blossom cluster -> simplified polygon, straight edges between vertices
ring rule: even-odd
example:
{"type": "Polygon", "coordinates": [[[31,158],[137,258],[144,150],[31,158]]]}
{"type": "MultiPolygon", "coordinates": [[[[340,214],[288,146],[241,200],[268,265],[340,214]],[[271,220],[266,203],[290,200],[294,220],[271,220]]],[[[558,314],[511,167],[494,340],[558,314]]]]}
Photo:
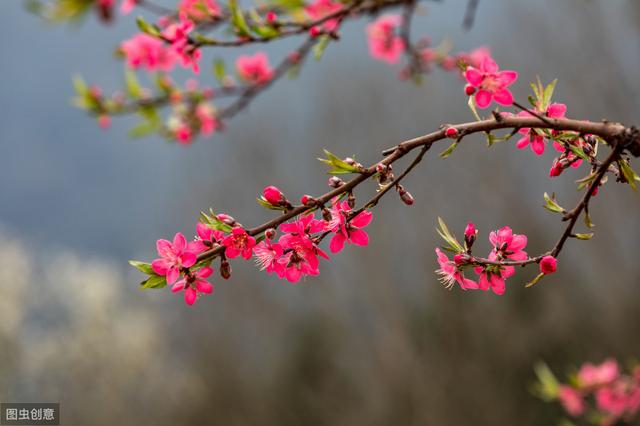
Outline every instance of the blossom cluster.
{"type": "MultiPolygon", "coordinates": [[[[372,221],[372,213],[367,210],[355,212],[349,202],[336,197],[331,203],[331,207],[322,211],[324,217],[318,220],[313,212],[303,214],[292,221],[280,224],[277,229],[268,228],[258,240],[231,216],[224,214],[203,215],[203,220],[196,225],[196,239],[188,242],[182,233],[177,233],[171,241],[161,239],[157,241],[157,252],[159,257],[152,262],[149,269],[141,269],[163,278],[175,293],[183,291],[186,304],[192,305],[199,294],[210,294],[214,288],[207,280],[214,272],[209,261],[198,262],[200,254],[214,250],[221,249],[221,262],[220,273],[223,278],[229,278],[231,270],[227,259],[242,258],[246,260],[253,258],[260,269],[295,284],[307,276],[317,276],[319,272],[320,258],[329,259],[328,254],[318,245],[325,236],[332,234],[328,249],[334,254],[342,251],[346,243],[365,247],[369,242],[367,233],[363,229],[372,221]]],[[[270,204],[273,209],[288,209],[291,205],[276,187],[271,186],[264,189],[261,201],[270,204]]],[[[310,196],[303,196],[303,202],[309,203],[310,196]]],[[[154,280],[154,287],[159,287],[158,282],[154,280]]]]}
{"type": "Polygon", "coordinates": [[[550,372],[544,375],[539,375],[542,383],[541,389],[547,389],[541,396],[547,399],[558,400],[567,415],[574,418],[581,418],[601,426],[611,426],[619,422],[632,423],[636,420],[637,415],[640,410],[640,365],[633,366],[629,374],[624,374],[615,359],[608,359],[600,364],[585,363],[581,366],[576,374],[569,377],[568,383],[559,383],[550,372]]]}
{"type": "MultiPolygon", "coordinates": [[[[457,282],[463,290],[479,290],[486,291],[490,290],[497,295],[503,295],[506,289],[505,280],[515,274],[515,267],[511,264],[503,264],[503,262],[520,262],[524,264],[530,260],[528,255],[524,250],[527,244],[527,236],[520,234],[514,234],[511,228],[507,226],[489,233],[489,238],[492,248],[486,259],[474,257],[472,253],[472,248],[479,232],[473,223],[469,222],[464,231],[464,244],[459,243],[455,237],[441,219],[438,231],[447,244],[445,249],[454,253],[452,261],[439,247],[435,249],[439,269],[435,271],[439,276],[441,281],[446,288],[452,288],[457,282]],[[464,276],[466,270],[472,270],[478,277],[477,282],[464,276]]],[[[557,267],[557,260],[552,255],[544,255],[538,261],[541,275],[546,275],[554,273],[557,267]]]]}

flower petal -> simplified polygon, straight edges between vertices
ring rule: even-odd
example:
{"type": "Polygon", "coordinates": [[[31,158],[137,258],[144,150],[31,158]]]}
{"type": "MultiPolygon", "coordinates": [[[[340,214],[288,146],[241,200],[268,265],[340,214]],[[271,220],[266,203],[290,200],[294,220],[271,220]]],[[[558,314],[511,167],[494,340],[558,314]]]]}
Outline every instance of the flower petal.
{"type": "Polygon", "coordinates": [[[512,93],[507,89],[503,88],[494,92],[493,95],[494,100],[499,104],[506,106],[508,106],[512,105],[514,100],[512,93]]]}
{"type": "Polygon", "coordinates": [[[475,98],[476,105],[480,108],[484,108],[488,107],[491,102],[492,95],[489,91],[482,89],[476,93],[475,98]]]}

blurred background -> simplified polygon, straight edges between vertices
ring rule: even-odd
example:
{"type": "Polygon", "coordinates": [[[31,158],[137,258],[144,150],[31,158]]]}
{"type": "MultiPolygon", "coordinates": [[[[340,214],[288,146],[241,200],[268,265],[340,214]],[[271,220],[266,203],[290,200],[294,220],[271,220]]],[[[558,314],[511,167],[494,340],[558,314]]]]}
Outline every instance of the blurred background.
{"type": "MultiPolygon", "coordinates": [[[[298,79],[279,82],[230,123],[228,131],[185,148],[154,137],[134,141],[125,136],[134,119],[117,119],[107,132],[71,105],[71,75],[80,74],[109,93],[122,85],[122,64],[110,55],[116,45],[136,32],[131,16],[105,28],[92,17],[78,26],[50,26],[25,11],[20,0],[0,5],[0,112],[0,401],[60,401],[63,425],[153,424],[298,425],[553,425],[560,409],[536,400],[529,392],[534,362],[544,360],[559,373],[583,361],[600,361],[610,355],[625,361],[640,355],[639,197],[624,185],[607,185],[592,204],[596,235],[591,242],[572,241],[561,255],[558,273],[527,290],[523,286],[535,273],[525,269],[509,281],[506,295],[444,290],[435,277],[436,216],[442,216],[459,235],[469,219],[480,229],[479,251],[489,251],[487,232],[505,225],[529,236],[528,252],[538,253],[553,245],[563,225],[542,207],[542,192],[556,192],[564,205],[575,204],[574,170],[553,181],[546,177],[553,154],[549,149],[543,158],[516,149],[513,142],[487,149],[481,138],[469,138],[447,161],[432,155],[405,182],[417,202],[409,208],[391,193],[375,211],[369,248],[349,247],[322,265],[321,276],[293,286],[256,270],[249,263],[235,262],[231,281],[215,280],[216,292],[190,308],[168,290],[139,291],[140,275],[126,264],[128,258],[153,259],[155,240],[181,231],[192,236],[199,211],[214,207],[251,226],[271,217],[255,204],[255,196],[270,183],[292,196],[325,193],[325,169],[315,159],[324,147],[342,155],[356,154],[365,165],[377,160],[382,148],[433,130],[442,123],[471,120],[460,80],[437,69],[420,88],[398,80],[394,68],[368,59],[363,19],[344,28],[342,42],[330,46],[321,62],[307,64],[298,79]]],[[[416,35],[430,35],[436,44],[447,36],[457,52],[487,44],[502,67],[521,72],[515,95],[523,101],[536,74],[545,82],[559,78],[555,100],[567,103],[571,117],[639,123],[640,3],[634,0],[481,1],[473,29],[461,30],[466,1],[425,2],[413,29],[416,35]]],[[[274,62],[295,45],[295,41],[267,49],[274,62]]],[[[231,60],[240,52],[214,52],[231,60]]],[[[212,63],[209,51],[202,64],[212,63]]]]}

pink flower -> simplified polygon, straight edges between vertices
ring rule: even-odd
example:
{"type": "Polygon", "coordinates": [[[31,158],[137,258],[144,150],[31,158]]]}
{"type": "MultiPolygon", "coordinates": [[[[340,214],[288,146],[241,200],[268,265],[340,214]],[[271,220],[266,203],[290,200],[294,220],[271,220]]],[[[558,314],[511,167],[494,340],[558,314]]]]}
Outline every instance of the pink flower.
{"type": "Polygon", "coordinates": [[[555,257],[551,256],[545,256],[541,259],[540,264],[540,269],[541,273],[545,274],[550,274],[555,272],[557,268],[557,261],[555,257]]]}
{"type": "Polygon", "coordinates": [[[405,49],[404,41],[396,33],[402,19],[399,15],[383,15],[375,21],[367,26],[367,31],[369,47],[369,51],[372,57],[386,62],[390,64],[396,64],[405,49]]]}
{"type": "Polygon", "coordinates": [[[598,366],[590,363],[585,363],[580,369],[578,373],[578,380],[581,387],[590,388],[605,385],[614,381],[619,377],[619,370],[617,362],[613,359],[608,359],[598,366]]]}
{"type": "Polygon", "coordinates": [[[194,241],[189,243],[189,249],[194,252],[199,253],[203,252],[211,248],[220,243],[225,236],[224,232],[217,230],[215,230],[203,223],[198,222],[196,226],[197,239],[194,241]]]}
{"type": "Polygon", "coordinates": [[[213,0],[182,0],[178,7],[179,12],[184,12],[192,21],[204,21],[221,16],[222,11],[219,5],[213,0]]]}
{"type": "Polygon", "coordinates": [[[173,284],[179,277],[181,268],[188,268],[192,266],[196,263],[197,258],[196,254],[188,249],[186,239],[182,233],[176,233],[172,243],[164,239],[160,239],[156,242],[158,255],[161,257],[153,261],[151,266],[155,273],[162,276],[166,276],[167,284],[173,284]]]}
{"type": "Polygon", "coordinates": [[[185,12],[179,12],[179,21],[175,22],[169,21],[165,22],[166,27],[162,32],[162,37],[171,44],[171,48],[178,56],[182,61],[182,66],[186,68],[192,67],[194,73],[199,73],[199,60],[201,56],[201,51],[189,41],[189,34],[195,26],[194,22],[190,20],[185,12]]]}
{"type": "Polygon", "coordinates": [[[174,136],[178,142],[182,145],[189,145],[192,141],[192,129],[186,124],[180,124],[174,133],[174,136]]]}
{"type": "Polygon", "coordinates": [[[513,234],[511,227],[506,226],[497,231],[492,231],[489,236],[489,239],[494,248],[490,254],[489,258],[490,260],[503,259],[509,259],[517,261],[527,260],[528,254],[523,250],[527,244],[527,237],[524,235],[513,234]]]}
{"type": "Polygon", "coordinates": [[[607,386],[598,389],[595,393],[596,404],[598,409],[616,418],[622,417],[629,407],[629,386],[623,381],[616,381],[607,386]]]}
{"type": "Polygon", "coordinates": [[[319,248],[310,235],[325,231],[325,222],[314,218],[313,213],[310,213],[297,221],[280,225],[280,230],[286,233],[278,241],[284,252],[283,256],[278,260],[285,268],[285,278],[290,282],[298,282],[305,275],[316,276],[319,274],[319,263],[318,256],[329,259],[326,253],[319,248]]]}
{"type": "Polygon", "coordinates": [[[461,53],[457,55],[457,59],[465,62],[469,66],[476,68],[481,68],[482,64],[485,59],[491,59],[491,53],[489,47],[482,46],[475,49],[468,53],[461,53]]]}
{"type": "Polygon", "coordinates": [[[585,404],[581,393],[573,388],[567,385],[560,385],[559,390],[558,397],[563,407],[568,414],[573,417],[577,417],[582,415],[585,410],[585,404]]]}
{"type": "Polygon", "coordinates": [[[195,110],[195,114],[200,124],[200,133],[205,136],[213,134],[217,127],[217,123],[215,115],[215,110],[210,104],[206,103],[199,103],[195,110]]]}
{"type": "MultiPolygon", "coordinates": [[[[327,16],[337,12],[344,7],[341,3],[330,0],[315,0],[314,2],[304,7],[304,9],[307,15],[312,19],[317,21],[327,16]]],[[[339,23],[338,19],[333,18],[325,21],[322,25],[323,28],[330,32],[337,30],[339,23]]],[[[311,28],[319,31],[316,25],[316,27],[311,28]]]]}
{"type": "Polygon", "coordinates": [[[279,278],[284,278],[286,274],[285,265],[280,260],[283,254],[283,249],[281,245],[277,243],[272,244],[269,239],[265,239],[255,246],[254,251],[254,255],[256,258],[256,264],[259,266],[260,270],[266,270],[266,272],[270,274],[275,272],[279,278]]]}
{"type": "Polygon", "coordinates": [[[129,14],[134,8],[137,4],[139,0],[123,0],[121,4],[120,10],[122,14],[129,14]]]}
{"type": "Polygon", "coordinates": [[[355,245],[364,246],[368,245],[368,236],[366,232],[361,229],[369,225],[372,219],[372,212],[364,210],[352,219],[347,222],[347,218],[351,211],[347,201],[340,202],[339,199],[335,199],[331,211],[331,219],[326,226],[326,230],[330,231],[335,233],[330,242],[330,249],[333,254],[339,252],[343,249],[345,241],[355,245]]]}
{"type": "Polygon", "coordinates": [[[141,33],[125,41],[121,45],[121,49],[125,56],[128,67],[136,69],[142,67],[149,71],[171,71],[179,58],[173,50],[165,46],[164,42],[147,34],[141,33]]]}
{"type": "MultiPolygon", "coordinates": [[[[538,133],[537,129],[523,128],[517,132],[524,135],[516,144],[518,149],[523,149],[530,145],[533,152],[539,155],[543,155],[545,148],[545,139],[544,135],[538,133]]],[[[553,103],[548,107],[546,111],[540,111],[536,110],[539,114],[544,115],[550,118],[561,118],[565,116],[566,110],[566,105],[559,103],[553,103]]],[[[532,116],[528,111],[522,111],[516,115],[522,117],[528,117],[532,116]]]]}
{"type": "Polygon", "coordinates": [[[475,95],[475,102],[479,108],[487,108],[493,99],[499,104],[508,106],[513,104],[513,98],[512,93],[506,88],[515,82],[518,76],[517,72],[509,70],[499,71],[498,66],[491,57],[485,57],[478,68],[471,66],[467,68],[464,75],[469,84],[473,87],[478,89],[475,95]]]}
{"type": "Polygon", "coordinates": [[[473,269],[479,275],[478,288],[481,290],[486,291],[490,289],[497,295],[503,295],[506,289],[505,280],[510,277],[515,273],[515,268],[511,266],[498,267],[492,266],[485,267],[479,266],[473,269]]]}
{"type": "Polygon", "coordinates": [[[274,206],[278,206],[286,200],[284,195],[277,187],[273,186],[265,187],[262,194],[265,200],[274,206]]]}
{"type": "Polygon", "coordinates": [[[172,288],[172,292],[176,293],[184,290],[184,298],[186,303],[190,306],[194,304],[197,298],[198,294],[211,294],[214,289],[212,285],[205,280],[213,273],[213,269],[209,267],[202,267],[193,275],[186,276],[174,284],[172,288]]]}
{"type": "Polygon", "coordinates": [[[450,261],[448,257],[437,247],[435,250],[440,268],[435,272],[440,276],[440,280],[446,288],[451,289],[456,281],[463,290],[472,289],[478,289],[478,285],[475,281],[465,278],[462,271],[458,267],[454,261],[450,261]]]}
{"type": "Polygon", "coordinates": [[[256,244],[255,239],[247,234],[246,230],[238,226],[237,226],[232,229],[232,233],[223,239],[222,243],[226,248],[225,253],[227,257],[233,259],[240,255],[245,259],[251,258],[253,248],[256,244]]]}
{"type": "Polygon", "coordinates": [[[237,58],[236,65],[237,72],[242,79],[248,82],[256,84],[264,84],[273,78],[274,73],[269,64],[267,55],[263,52],[259,52],[252,56],[242,55],[237,58]]]}

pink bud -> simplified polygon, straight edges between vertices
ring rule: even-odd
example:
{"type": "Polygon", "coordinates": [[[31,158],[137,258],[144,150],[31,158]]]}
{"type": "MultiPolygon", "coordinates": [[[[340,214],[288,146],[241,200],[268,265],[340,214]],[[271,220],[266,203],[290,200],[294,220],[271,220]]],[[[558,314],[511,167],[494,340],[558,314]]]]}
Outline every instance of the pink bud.
{"type": "Polygon", "coordinates": [[[315,38],[321,34],[321,30],[316,26],[313,26],[309,31],[310,36],[315,38]]]}
{"type": "Polygon", "coordinates": [[[466,227],[464,233],[465,233],[465,237],[475,237],[477,233],[477,231],[473,223],[471,222],[469,222],[466,227]]]}
{"type": "Polygon", "coordinates": [[[288,57],[289,62],[293,64],[297,64],[300,61],[301,57],[300,53],[298,51],[294,51],[290,53],[288,57]]]}
{"type": "Polygon", "coordinates": [[[225,279],[225,280],[230,278],[231,274],[231,267],[229,263],[225,258],[221,262],[220,269],[220,273],[221,277],[225,279]]]}
{"type": "Polygon", "coordinates": [[[541,259],[540,264],[540,271],[544,274],[550,274],[555,272],[557,268],[557,261],[555,257],[551,256],[545,256],[541,259]]]}
{"type": "Polygon", "coordinates": [[[328,181],[328,184],[330,187],[337,188],[343,185],[344,183],[344,181],[338,177],[336,176],[331,176],[328,181]]]}
{"type": "Polygon", "coordinates": [[[217,219],[231,226],[234,226],[236,223],[236,221],[232,216],[222,213],[218,214],[217,215],[217,219]]]}
{"type": "Polygon", "coordinates": [[[311,196],[306,194],[302,196],[300,200],[301,204],[305,206],[310,205],[314,200],[315,199],[311,196]]]}
{"type": "Polygon", "coordinates": [[[457,137],[459,133],[457,129],[453,127],[447,127],[445,131],[445,136],[449,138],[455,138],[457,137]]]}
{"type": "Polygon", "coordinates": [[[101,128],[105,129],[109,127],[110,127],[111,122],[111,118],[107,115],[100,115],[98,118],[98,124],[101,128]]]}
{"type": "Polygon", "coordinates": [[[551,177],[556,177],[560,175],[563,171],[564,170],[561,163],[558,159],[555,159],[550,170],[549,175],[551,177]]]}
{"type": "Polygon", "coordinates": [[[412,206],[414,202],[413,196],[410,192],[406,190],[403,190],[399,192],[401,201],[409,206],[412,206]]]}
{"type": "Polygon", "coordinates": [[[264,199],[272,205],[277,206],[283,203],[285,200],[284,194],[275,186],[269,186],[263,189],[263,195],[264,199]]]}
{"type": "Polygon", "coordinates": [[[384,173],[388,170],[388,166],[382,163],[378,163],[376,166],[376,171],[379,173],[384,173]]]}
{"type": "Polygon", "coordinates": [[[471,96],[472,95],[476,92],[476,88],[475,87],[470,85],[471,84],[467,84],[464,89],[467,96],[471,96]]]}
{"type": "Polygon", "coordinates": [[[269,239],[273,239],[274,238],[276,234],[276,230],[273,228],[268,228],[265,232],[265,237],[269,239]]]}
{"type": "Polygon", "coordinates": [[[274,23],[277,19],[277,15],[275,12],[271,11],[270,11],[266,14],[266,18],[267,22],[272,23],[274,23]]]}
{"type": "Polygon", "coordinates": [[[466,264],[468,260],[468,255],[463,253],[459,253],[459,254],[454,255],[453,259],[455,264],[458,266],[460,266],[466,264]]]}

